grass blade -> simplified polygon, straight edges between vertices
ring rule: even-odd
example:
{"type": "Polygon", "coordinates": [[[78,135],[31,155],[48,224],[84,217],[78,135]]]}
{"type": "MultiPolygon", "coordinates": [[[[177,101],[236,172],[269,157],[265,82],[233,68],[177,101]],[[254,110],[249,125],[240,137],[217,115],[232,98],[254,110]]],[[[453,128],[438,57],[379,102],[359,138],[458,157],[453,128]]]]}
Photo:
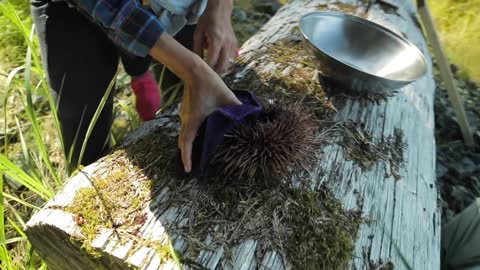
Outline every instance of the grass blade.
{"type": "MultiPolygon", "coordinates": [[[[14,7],[8,0],[1,3],[0,4],[0,12],[13,23],[16,27],[21,33],[25,40],[29,48],[36,48],[35,44],[34,44],[33,40],[29,34],[30,30],[25,26],[14,7]]],[[[41,63],[40,58],[38,54],[34,54],[33,56],[34,60],[34,63],[36,67],[41,67],[41,63]]],[[[32,25],[32,29],[33,31],[33,27],[32,25]]]]}
{"type": "Polygon", "coordinates": [[[17,127],[19,131],[20,142],[21,142],[23,156],[26,163],[30,166],[31,164],[30,157],[28,153],[28,150],[26,142],[24,137],[23,134],[18,118],[15,115],[15,120],[17,127]]]}
{"type": "MultiPolygon", "coordinates": [[[[20,126],[20,124],[17,117],[15,115],[15,119],[20,139],[20,142],[24,159],[24,165],[25,163],[27,167],[29,170],[27,171],[37,179],[42,179],[41,174],[38,173],[38,168],[41,168],[41,165],[33,164],[32,160],[30,156],[26,141],[24,137],[23,132],[20,126]]],[[[47,189],[52,190],[54,189],[51,186],[48,182],[49,181],[43,181],[44,184],[47,189]]]]}
{"type": "MultiPolygon", "coordinates": [[[[60,122],[58,118],[58,114],[57,110],[63,90],[65,75],[64,75],[61,82],[60,89],[56,102],[53,97],[49,87],[46,81],[45,75],[39,82],[35,90],[35,91],[46,98],[53,117],[55,130],[57,134],[57,138],[59,138],[61,145],[61,149],[65,149],[65,146],[62,134],[61,126],[60,122]]],[[[69,167],[70,158],[69,160],[65,151],[61,151],[62,156],[65,163],[65,168],[69,167]]]]}
{"type": "MultiPolygon", "coordinates": [[[[42,138],[37,118],[34,109],[32,98],[31,83],[30,84],[31,74],[31,61],[32,51],[31,47],[28,47],[27,52],[26,58],[25,77],[25,88],[27,104],[26,108],[27,114],[32,126],[32,131],[42,159],[46,166],[51,176],[54,180],[59,187],[62,183],[58,175],[51,162],[49,157],[48,152],[42,138]]],[[[31,36],[33,39],[33,30],[31,36]]]]}
{"type": "Polygon", "coordinates": [[[13,214],[16,216],[17,220],[20,224],[20,226],[11,219],[7,217],[7,220],[12,227],[16,230],[19,235],[21,235],[21,237],[27,238],[26,234],[25,233],[22,229],[22,227],[25,227],[25,223],[24,222],[16,212],[13,208],[13,207],[10,206],[15,213],[13,214]]]}
{"type": "MultiPolygon", "coordinates": [[[[67,159],[69,165],[70,164],[71,164],[75,148],[79,136],[80,130],[81,126],[82,127],[85,114],[86,110],[86,108],[84,108],[79,124],[70,148],[67,159]]],[[[67,171],[71,169],[73,169],[67,167],[67,171]]],[[[80,158],[76,165],[78,166],[78,162],[80,162],[80,158]]],[[[68,172],[69,175],[71,175],[71,172],[68,172]]]]}
{"type": "Polygon", "coordinates": [[[8,126],[7,124],[8,114],[8,107],[7,109],[8,98],[13,90],[11,86],[12,83],[14,78],[15,78],[18,73],[24,70],[24,67],[18,67],[14,69],[8,74],[7,80],[5,81],[5,85],[4,89],[5,95],[3,100],[4,124],[5,122],[4,129],[5,138],[4,141],[4,149],[5,153],[7,153],[8,147],[8,134],[7,130],[8,126]]]}
{"type": "Polygon", "coordinates": [[[128,105],[126,102],[120,101],[119,100],[118,105],[122,110],[126,112],[131,122],[130,130],[133,130],[139,127],[141,123],[141,122],[136,111],[136,110],[129,106],[128,105]]]}
{"type": "Polygon", "coordinates": [[[4,207],[3,186],[3,173],[1,169],[0,172],[0,188],[2,192],[0,192],[0,259],[2,262],[0,265],[0,267],[3,263],[6,267],[6,269],[11,269],[11,261],[7,248],[7,244],[5,236],[4,212],[5,214],[4,207]]]}
{"type": "Polygon", "coordinates": [[[45,187],[42,182],[32,177],[25,172],[15,164],[11,161],[4,155],[0,153],[0,171],[2,171],[10,177],[15,181],[24,186],[41,197],[46,200],[50,199],[53,195],[53,191],[45,187]]]}
{"type": "Polygon", "coordinates": [[[114,146],[117,144],[117,138],[114,137],[116,136],[112,133],[110,133],[111,146],[113,147],[114,146]]]}
{"type": "Polygon", "coordinates": [[[7,244],[13,244],[19,242],[27,241],[27,239],[23,237],[14,237],[9,239],[8,239],[4,242],[7,244]]]}
{"type": "Polygon", "coordinates": [[[31,204],[27,202],[26,201],[14,196],[4,192],[3,193],[4,198],[14,201],[26,207],[31,208],[35,210],[40,210],[41,208],[32,204],[31,204]]]}
{"type": "MultiPolygon", "coordinates": [[[[44,96],[47,97],[47,98],[52,114],[56,131],[61,144],[61,149],[65,149],[65,146],[62,134],[60,120],[59,122],[57,109],[58,107],[58,103],[57,103],[55,102],[47,84],[45,78],[41,80],[42,84],[43,87],[41,88],[44,92],[44,96]]],[[[68,168],[70,160],[67,159],[65,151],[61,151],[65,162],[65,168],[68,168]]],[[[63,91],[64,82],[65,76],[62,78],[62,82],[60,88],[60,92],[59,96],[60,97],[63,91]]],[[[58,98],[58,102],[60,98],[58,98]]]]}
{"type": "Polygon", "coordinates": [[[83,156],[85,152],[86,146],[95,125],[110,95],[115,84],[115,79],[117,75],[118,74],[115,74],[100,102],[93,116],[87,129],[80,153],[78,161],[81,163],[83,156]]]}
{"type": "Polygon", "coordinates": [[[181,88],[183,84],[181,83],[178,84],[173,86],[172,86],[174,90],[173,91],[170,95],[168,100],[167,101],[162,107],[159,111],[159,112],[163,112],[163,111],[171,106],[174,102],[177,97],[178,93],[181,88]]]}

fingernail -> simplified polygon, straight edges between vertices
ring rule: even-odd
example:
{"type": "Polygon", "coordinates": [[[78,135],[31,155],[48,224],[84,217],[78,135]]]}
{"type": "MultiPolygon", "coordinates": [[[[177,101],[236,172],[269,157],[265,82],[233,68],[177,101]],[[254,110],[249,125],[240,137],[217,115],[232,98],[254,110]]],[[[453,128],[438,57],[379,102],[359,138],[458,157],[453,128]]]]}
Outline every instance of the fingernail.
{"type": "Polygon", "coordinates": [[[190,168],[188,166],[184,166],[184,169],[186,173],[190,173],[190,168]]]}

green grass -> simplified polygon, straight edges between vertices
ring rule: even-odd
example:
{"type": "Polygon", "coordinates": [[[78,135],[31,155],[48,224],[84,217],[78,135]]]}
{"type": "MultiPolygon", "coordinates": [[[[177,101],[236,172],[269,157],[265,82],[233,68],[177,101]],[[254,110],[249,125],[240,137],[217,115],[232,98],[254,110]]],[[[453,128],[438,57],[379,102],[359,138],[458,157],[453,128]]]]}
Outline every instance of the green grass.
{"type": "Polygon", "coordinates": [[[480,82],[480,47],[477,45],[480,44],[480,0],[430,0],[430,7],[443,43],[449,57],[452,62],[460,66],[462,75],[471,77],[475,81],[480,82]]]}
{"type": "MultiPolygon", "coordinates": [[[[38,45],[32,26],[28,10],[28,1],[20,1],[14,0],[10,2],[0,2],[0,25],[7,27],[0,41],[1,46],[0,54],[5,62],[0,66],[12,70],[7,75],[0,90],[2,94],[2,133],[6,134],[0,147],[0,187],[2,191],[0,198],[0,253],[0,269],[39,269],[46,268],[45,264],[34,251],[29,243],[23,230],[26,220],[56,193],[68,176],[66,170],[70,161],[63,153],[63,145],[58,118],[56,116],[55,102],[49,91],[41,64],[38,45]],[[43,109],[42,104],[47,104],[48,110],[43,109]],[[53,157],[59,157],[54,163],[53,157]],[[14,130],[12,134],[6,130],[14,130]],[[14,162],[11,157],[17,157],[14,162]]],[[[112,82],[95,114],[93,119],[88,128],[87,135],[82,144],[81,155],[83,155],[89,135],[107,98],[113,87],[112,82]]],[[[133,110],[124,101],[123,105],[116,108],[133,110]]],[[[139,122],[129,123],[130,129],[138,126],[139,122]]],[[[116,137],[117,141],[123,137],[116,137]]]]}
{"type": "MultiPolygon", "coordinates": [[[[0,227],[0,257],[2,261],[2,268],[11,269],[29,269],[46,268],[45,264],[33,250],[27,239],[23,229],[28,218],[42,204],[53,196],[65,177],[60,165],[55,166],[51,160],[52,149],[46,143],[44,138],[46,134],[43,123],[45,116],[34,102],[34,97],[39,97],[47,101],[51,106],[51,111],[56,111],[45,81],[37,43],[35,39],[29,16],[19,10],[19,6],[8,2],[1,2],[0,7],[1,16],[0,21],[8,26],[7,41],[2,38],[2,42],[12,41],[11,46],[2,47],[1,54],[10,56],[8,66],[18,64],[9,74],[4,84],[3,95],[3,134],[8,128],[17,129],[15,136],[19,142],[20,147],[15,147],[9,143],[10,139],[6,134],[0,155],[0,184],[2,192],[0,205],[2,212],[0,227]],[[14,162],[9,158],[17,153],[10,150],[21,148],[21,167],[18,162],[14,162]],[[22,186],[24,190],[20,191],[14,187],[22,186]],[[19,59],[20,51],[23,55],[23,59],[19,59]],[[11,31],[17,29],[15,36],[11,31]],[[8,178],[9,182],[4,181],[8,178]]],[[[60,138],[58,120],[50,114],[55,123],[52,135],[56,138],[60,138]]]]}
{"type": "Polygon", "coordinates": [[[2,26],[2,30],[0,33],[0,55],[2,62],[0,66],[6,69],[11,69],[24,63],[25,58],[25,54],[28,43],[21,32],[30,29],[32,22],[29,6],[29,1],[23,0],[10,0],[7,2],[2,2],[2,11],[0,11],[0,25],[2,26]],[[4,13],[5,9],[12,9],[16,11],[15,13],[10,12],[4,13]]]}
{"type": "MultiPolygon", "coordinates": [[[[46,265],[34,251],[29,243],[23,230],[26,220],[56,193],[68,176],[67,170],[71,161],[71,155],[62,153],[63,146],[59,121],[56,115],[55,102],[49,90],[41,63],[38,42],[35,37],[28,9],[28,1],[11,0],[0,3],[0,25],[8,28],[0,42],[0,54],[5,62],[0,64],[0,69],[7,69],[11,70],[5,77],[0,89],[2,105],[2,133],[6,134],[0,147],[0,187],[2,191],[0,198],[0,269],[46,269],[46,265]]],[[[141,123],[133,105],[134,101],[131,96],[121,91],[117,95],[120,100],[115,103],[114,112],[116,116],[112,133],[112,146],[123,139],[129,132],[137,128],[141,123]],[[123,119],[124,125],[117,124],[119,118],[123,119]]],[[[129,79],[123,71],[117,78],[110,83],[89,125],[80,150],[80,159],[83,154],[94,125],[116,81],[118,89],[127,88],[129,79]]],[[[166,91],[164,108],[172,104],[181,87],[177,86],[166,91]]]]}

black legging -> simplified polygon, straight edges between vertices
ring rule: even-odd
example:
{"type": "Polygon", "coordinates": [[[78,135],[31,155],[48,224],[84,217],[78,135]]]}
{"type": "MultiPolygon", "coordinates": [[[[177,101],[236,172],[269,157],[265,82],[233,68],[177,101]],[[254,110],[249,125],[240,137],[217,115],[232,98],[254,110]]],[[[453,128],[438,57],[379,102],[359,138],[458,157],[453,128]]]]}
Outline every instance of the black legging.
{"type": "MultiPolygon", "coordinates": [[[[74,146],[72,161],[68,171],[75,169],[78,163],[80,150],[89,124],[98,106],[117,70],[120,56],[127,72],[132,76],[140,75],[148,70],[150,62],[149,58],[130,57],[120,51],[99,27],[64,2],[52,2],[48,0],[32,0],[31,10],[37,33],[39,38],[43,62],[50,88],[55,99],[59,104],[57,110],[65,146],[65,153],[69,153],[73,144],[74,146]]],[[[90,164],[103,155],[108,149],[110,127],[112,123],[113,103],[114,90],[109,97],[88,141],[83,159],[80,163],[84,165],[90,164]]],[[[186,28],[178,36],[180,42],[190,49],[192,47],[194,25],[186,28]]],[[[164,79],[166,83],[163,87],[177,83],[178,79],[170,72],[166,72],[164,79]]]]}

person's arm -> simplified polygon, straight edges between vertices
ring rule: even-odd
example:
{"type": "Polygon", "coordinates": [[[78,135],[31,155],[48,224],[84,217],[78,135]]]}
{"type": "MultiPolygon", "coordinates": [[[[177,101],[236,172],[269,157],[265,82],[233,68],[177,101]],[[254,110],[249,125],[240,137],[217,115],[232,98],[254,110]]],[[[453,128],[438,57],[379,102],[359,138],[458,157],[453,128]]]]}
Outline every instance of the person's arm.
{"type": "Polygon", "coordinates": [[[93,21],[100,25],[107,31],[114,42],[133,54],[143,56],[150,54],[153,58],[162,63],[184,81],[184,90],[180,115],[182,125],[178,144],[182,154],[182,159],[186,172],[191,171],[191,157],[192,145],[199,127],[207,116],[216,109],[223,106],[241,103],[218,76],[199,56],[188,50],[167,34],[157,18],[135,0],[71,0],[71,3],[93,21]]]}
{"type": "Polygon", "coordinates": [[[201,58],[184,47],[166,33],[163,33],[150,51],[151,56],[168,67],[174,73],[184,81],[184,90],[180,112],[180,117],[182,124],[178,144],[181,151],[183,164],[186,172],[190,172],[192,166],[191,159],[192,145],[198,130],[205,118],[216,109],[223,106],[237,104],[242,104],[223,82],[219,75],[212,70],[201,58]]]}

